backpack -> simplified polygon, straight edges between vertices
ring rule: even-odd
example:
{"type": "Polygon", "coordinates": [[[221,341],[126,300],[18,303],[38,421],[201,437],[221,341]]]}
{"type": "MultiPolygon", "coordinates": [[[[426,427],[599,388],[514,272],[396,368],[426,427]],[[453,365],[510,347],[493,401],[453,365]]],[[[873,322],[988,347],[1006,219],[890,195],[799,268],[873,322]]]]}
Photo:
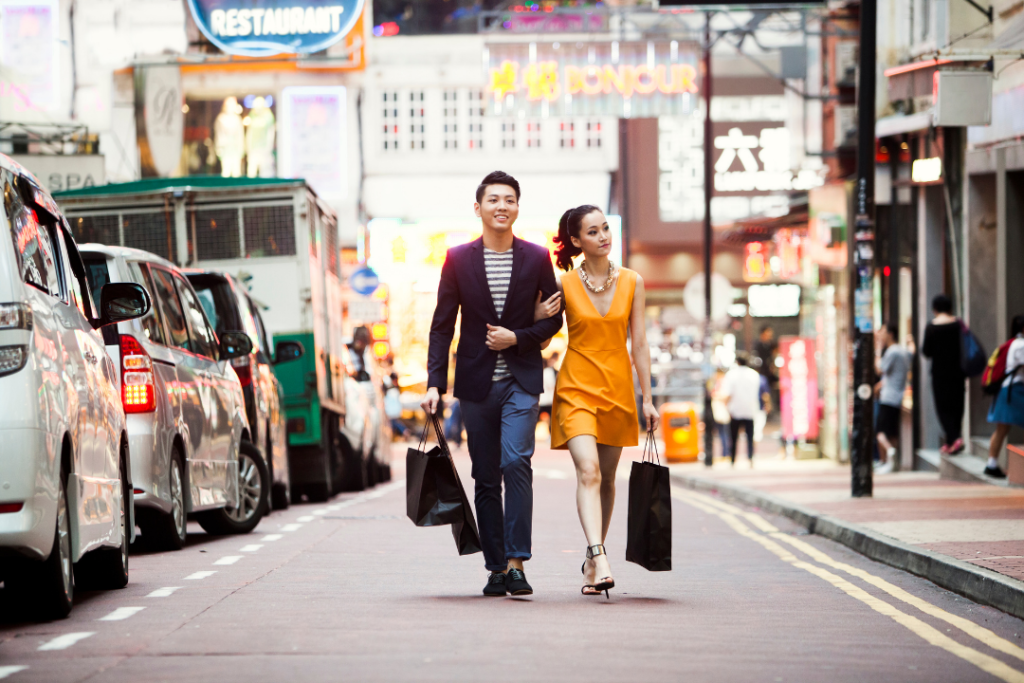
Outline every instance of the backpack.
{"type": "Polygon", "coordinates": [[[981,383],[983,392],[987,395],[997,395],[1000,391],[1003,383],[1008,375],[1006,369],[1008,353],[1009,349],[1015,338],[1011,338],[999,347],[991,356],[982,374],[981,383]]]}
{"type": "MultiPolygon", "coordinates": [[[[986,354],[980,342],[970,329],[961,321],[961,369],[966,377],[974,377],[982,374],[987,369],[986,358],[986,354]]],[[[1004,358],[1004,368],[1005,366],[1005,356],[1004,358]]]]}

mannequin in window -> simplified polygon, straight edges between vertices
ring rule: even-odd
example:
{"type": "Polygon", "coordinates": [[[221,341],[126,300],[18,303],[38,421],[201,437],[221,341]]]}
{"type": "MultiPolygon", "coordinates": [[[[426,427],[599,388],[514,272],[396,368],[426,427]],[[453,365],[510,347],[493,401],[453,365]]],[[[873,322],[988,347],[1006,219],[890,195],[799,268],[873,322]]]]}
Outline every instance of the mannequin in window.
{"type": "Polygon", "coordinates": [[[223,103],[221,112],[217,117],[214,124],[214,144],[217,157],[221,162],[221,177],[240,177],[242,173],[242,158],[245,153],[245,134],[241,116],[242,108],[235,97],[227,97],[223,103]]]}
{"type": "Polygon", "coordinates": [[[247,177],[271,177],[273,173],[273,155],[275,140],[275,117],[263,97],[256,97],[247,118],[248,122],[245,133],[245,138],[247,165],[247,177]]]}

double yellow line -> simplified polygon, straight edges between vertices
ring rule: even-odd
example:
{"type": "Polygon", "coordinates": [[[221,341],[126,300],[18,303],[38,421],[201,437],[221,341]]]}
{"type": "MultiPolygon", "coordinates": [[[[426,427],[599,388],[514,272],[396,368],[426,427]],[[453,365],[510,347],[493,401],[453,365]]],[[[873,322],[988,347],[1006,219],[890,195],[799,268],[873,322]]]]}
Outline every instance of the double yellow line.
{"type": "Polygon", "coordinates": [[[843,572],[863,581],[931,617],[945,622],[990,648],[1024,662],[1024,649],[1002,638],[993,632],[966,619],[950,613],[862,569],[837,561],[806,542],[782,532],[761,516],[723,502],[710,496],[673,486],[672,493],[674,498],[721,519],[737,533],[758,543],[784,561],[822,579],[881,614],[889,617],[929,643],[950,653],[1009,683],[1024,683],[1024,673],[985,653],[956,641],[920,619],[898,609],[893,605],[870,594],[863,589],[824,567],[843,572]],[[813,564],[802,559],[781,543],[819,563],[813,564]]]}

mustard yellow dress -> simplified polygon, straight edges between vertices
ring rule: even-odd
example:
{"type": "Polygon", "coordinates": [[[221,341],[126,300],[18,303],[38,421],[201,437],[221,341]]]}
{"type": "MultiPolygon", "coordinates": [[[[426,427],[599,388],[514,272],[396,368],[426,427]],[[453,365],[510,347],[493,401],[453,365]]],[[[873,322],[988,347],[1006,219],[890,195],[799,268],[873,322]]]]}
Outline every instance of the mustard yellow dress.
{"type": "Polygon", "coordinates": [[[637,275],[635,271],[620,267],[611,306],[606,316],[600,316],[577,272],[573,270],[561,276],[568,328],[568,348],[558,375],[552,409],[551,446],[556,449],[567,449],[567,440],[580,435],[594,435],[599,444],[620,447],[637,446],[639,429],[632,375],[631,359],[627,347],[627,334],[637,275]]]}

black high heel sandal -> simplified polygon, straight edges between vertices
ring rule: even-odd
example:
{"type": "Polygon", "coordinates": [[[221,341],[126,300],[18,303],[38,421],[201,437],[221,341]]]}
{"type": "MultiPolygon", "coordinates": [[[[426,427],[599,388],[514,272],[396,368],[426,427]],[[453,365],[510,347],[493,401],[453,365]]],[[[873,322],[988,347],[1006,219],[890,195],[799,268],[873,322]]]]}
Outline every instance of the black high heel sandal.
{"type": "MultiPolygon", "coordinates": [[[[581,587],[581,594],[588,596],[599,596],[602,591],[606,594],[606,599],[610,599],[608,590],[616,585],[614,581],[611,577],[604,577],[598,583],[585,585],[581,587]],[[586,592],[587,587],[596,590],[596,592],[586,592]]],[[[588,560],[600,555],[607,555],[605,548],[602,543],[587,547],[586,556],[588,560]]],[[[586,560],[581,568],[582,573],[585,575],[586,560]]]]}

